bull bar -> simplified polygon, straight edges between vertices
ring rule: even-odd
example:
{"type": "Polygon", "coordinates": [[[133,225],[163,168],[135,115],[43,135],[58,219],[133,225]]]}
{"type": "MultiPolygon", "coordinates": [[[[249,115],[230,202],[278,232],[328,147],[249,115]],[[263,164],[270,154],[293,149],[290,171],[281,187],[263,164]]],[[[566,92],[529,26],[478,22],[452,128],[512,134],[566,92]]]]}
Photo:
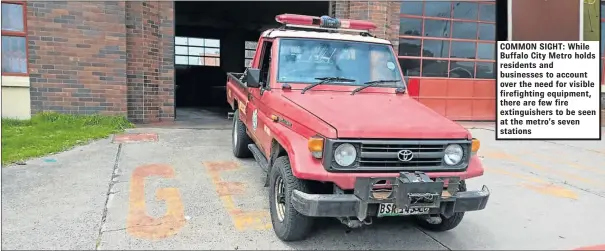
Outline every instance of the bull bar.
{"type": "Polygon", "coordinates": [[[460,191],[460,177],[444,177],[433,180],[422,172],[401,172],[399,177],[370,178],[364,177],[357,177],[353,194],[338,193],[334,194],[309,194],[295,189],[291,196],[292,205],[301,214],[312,217],[356,217],[362,221],[369,216],[373,216],[368,209],[370,204],[393,203],[398,208],[406,209],[423,208],[429,208],[428,214],[440,214],[448,218],[457,212],[475,211],[485,209],[490,195],[489,189],[484,185],[480,191],[460,191]],[[380,181],[390,182],[391,189],[375,189],[376,185],[380,181]]]}

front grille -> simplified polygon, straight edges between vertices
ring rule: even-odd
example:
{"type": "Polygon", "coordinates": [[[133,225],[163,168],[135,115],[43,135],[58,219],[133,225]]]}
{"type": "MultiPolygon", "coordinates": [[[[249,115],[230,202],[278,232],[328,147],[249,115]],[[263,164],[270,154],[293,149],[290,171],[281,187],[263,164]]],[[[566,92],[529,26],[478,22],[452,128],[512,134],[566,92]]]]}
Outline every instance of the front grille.
{"type": "Polygon", "coordinates": [[[444,150],[447,145],[443,142],[427,142],[405,143],[392,144],[384,142],[386,143],[362,143],[360,149],[359,167],[374,167],[378,168],[383,167],[394,168],[405,167],[437,167],[442,166],[444,150]],[[408,161],[401,161],[398,157],[398,153],[403,150],[408,150],[412,152],[412,159],[408,161]]]}
{"type": "Polygon", "coordinates": [[[464,171],[468,166],[471,154],[470,150],[471,141],[464,139],[431,139],[427,140],[421,139],[371,139],[367,140],[361,139],[327,139],[325,145],[325,149],[330,149],[324,152],[323,164],[327,171],[332,172],[413,172],[417,171],[426,172],[432,172],[441,171],[445,172],[464,171]],[[346,167],[338,165],[334,158],[334,151],[339,145],[344,143],[348,143],[353,145],[357,150],[357,158],[353,165],[346,167]],[[462,160],[459,164],[451,166],[446,164],[443,160],[445,149],[449,144],[458,144],[462,147],[464,155],[462,160]],[[403,150],[408,150],[413,157],[403,161],[398,157],[398,153],[403,150]]]}

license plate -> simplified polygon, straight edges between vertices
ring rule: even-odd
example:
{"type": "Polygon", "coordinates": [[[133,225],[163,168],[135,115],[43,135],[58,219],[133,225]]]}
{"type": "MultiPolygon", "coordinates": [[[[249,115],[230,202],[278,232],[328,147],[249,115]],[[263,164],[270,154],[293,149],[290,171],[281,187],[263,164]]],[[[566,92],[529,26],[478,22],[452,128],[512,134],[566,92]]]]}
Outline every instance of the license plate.
{"type": "Polygon", "coordinates": [[[402,209],[398,208],[395,207],[394,203],[381,203],[379,206],[378,215],[376,216],[380,217],[389,216],[398,216],[417,215],[428,214],[430,209],[428,208],[411,208],[407,210],[402,209]]]}

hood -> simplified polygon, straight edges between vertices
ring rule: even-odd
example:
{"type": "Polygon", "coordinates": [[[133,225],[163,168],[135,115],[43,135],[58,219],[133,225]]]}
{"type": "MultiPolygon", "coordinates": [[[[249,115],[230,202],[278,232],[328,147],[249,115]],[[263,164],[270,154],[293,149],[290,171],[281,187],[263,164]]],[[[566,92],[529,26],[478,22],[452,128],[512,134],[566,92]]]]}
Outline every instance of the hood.
{"type": "Polygon", "coordinates": [[[392,138],[434,139],[463,138],[468,138],[469,134],[466,129],[413,99],[406,96],[397,96],[392,94],[378,93],[359,93],[351,96],[349,92],[309,92],[302,94],[296,91],[282,94],[285,98],[318,117],[335,128],[339,138],[379,138],[383,139],[392,138]]]}

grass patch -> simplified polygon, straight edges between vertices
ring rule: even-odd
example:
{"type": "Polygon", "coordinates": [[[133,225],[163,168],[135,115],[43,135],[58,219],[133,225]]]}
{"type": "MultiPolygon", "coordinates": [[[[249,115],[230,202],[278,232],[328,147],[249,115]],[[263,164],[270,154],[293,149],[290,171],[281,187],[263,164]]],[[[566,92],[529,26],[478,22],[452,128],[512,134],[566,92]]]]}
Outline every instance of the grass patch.
{"type": "Polygon", "coordinates": [[[124,129],[134,127],[126,118],[119,116],[87,115],[72,115],[49,112],[43,112],[35,115],[29,120],[2,119],[2,138],[1,147],[2,157],[1,159],[2,165],[13,163],[17,161],[29,159],[67,150],[77,145],[88,143],[91,140],[104,138],[112,134],[124,131],[124,129]]]}

